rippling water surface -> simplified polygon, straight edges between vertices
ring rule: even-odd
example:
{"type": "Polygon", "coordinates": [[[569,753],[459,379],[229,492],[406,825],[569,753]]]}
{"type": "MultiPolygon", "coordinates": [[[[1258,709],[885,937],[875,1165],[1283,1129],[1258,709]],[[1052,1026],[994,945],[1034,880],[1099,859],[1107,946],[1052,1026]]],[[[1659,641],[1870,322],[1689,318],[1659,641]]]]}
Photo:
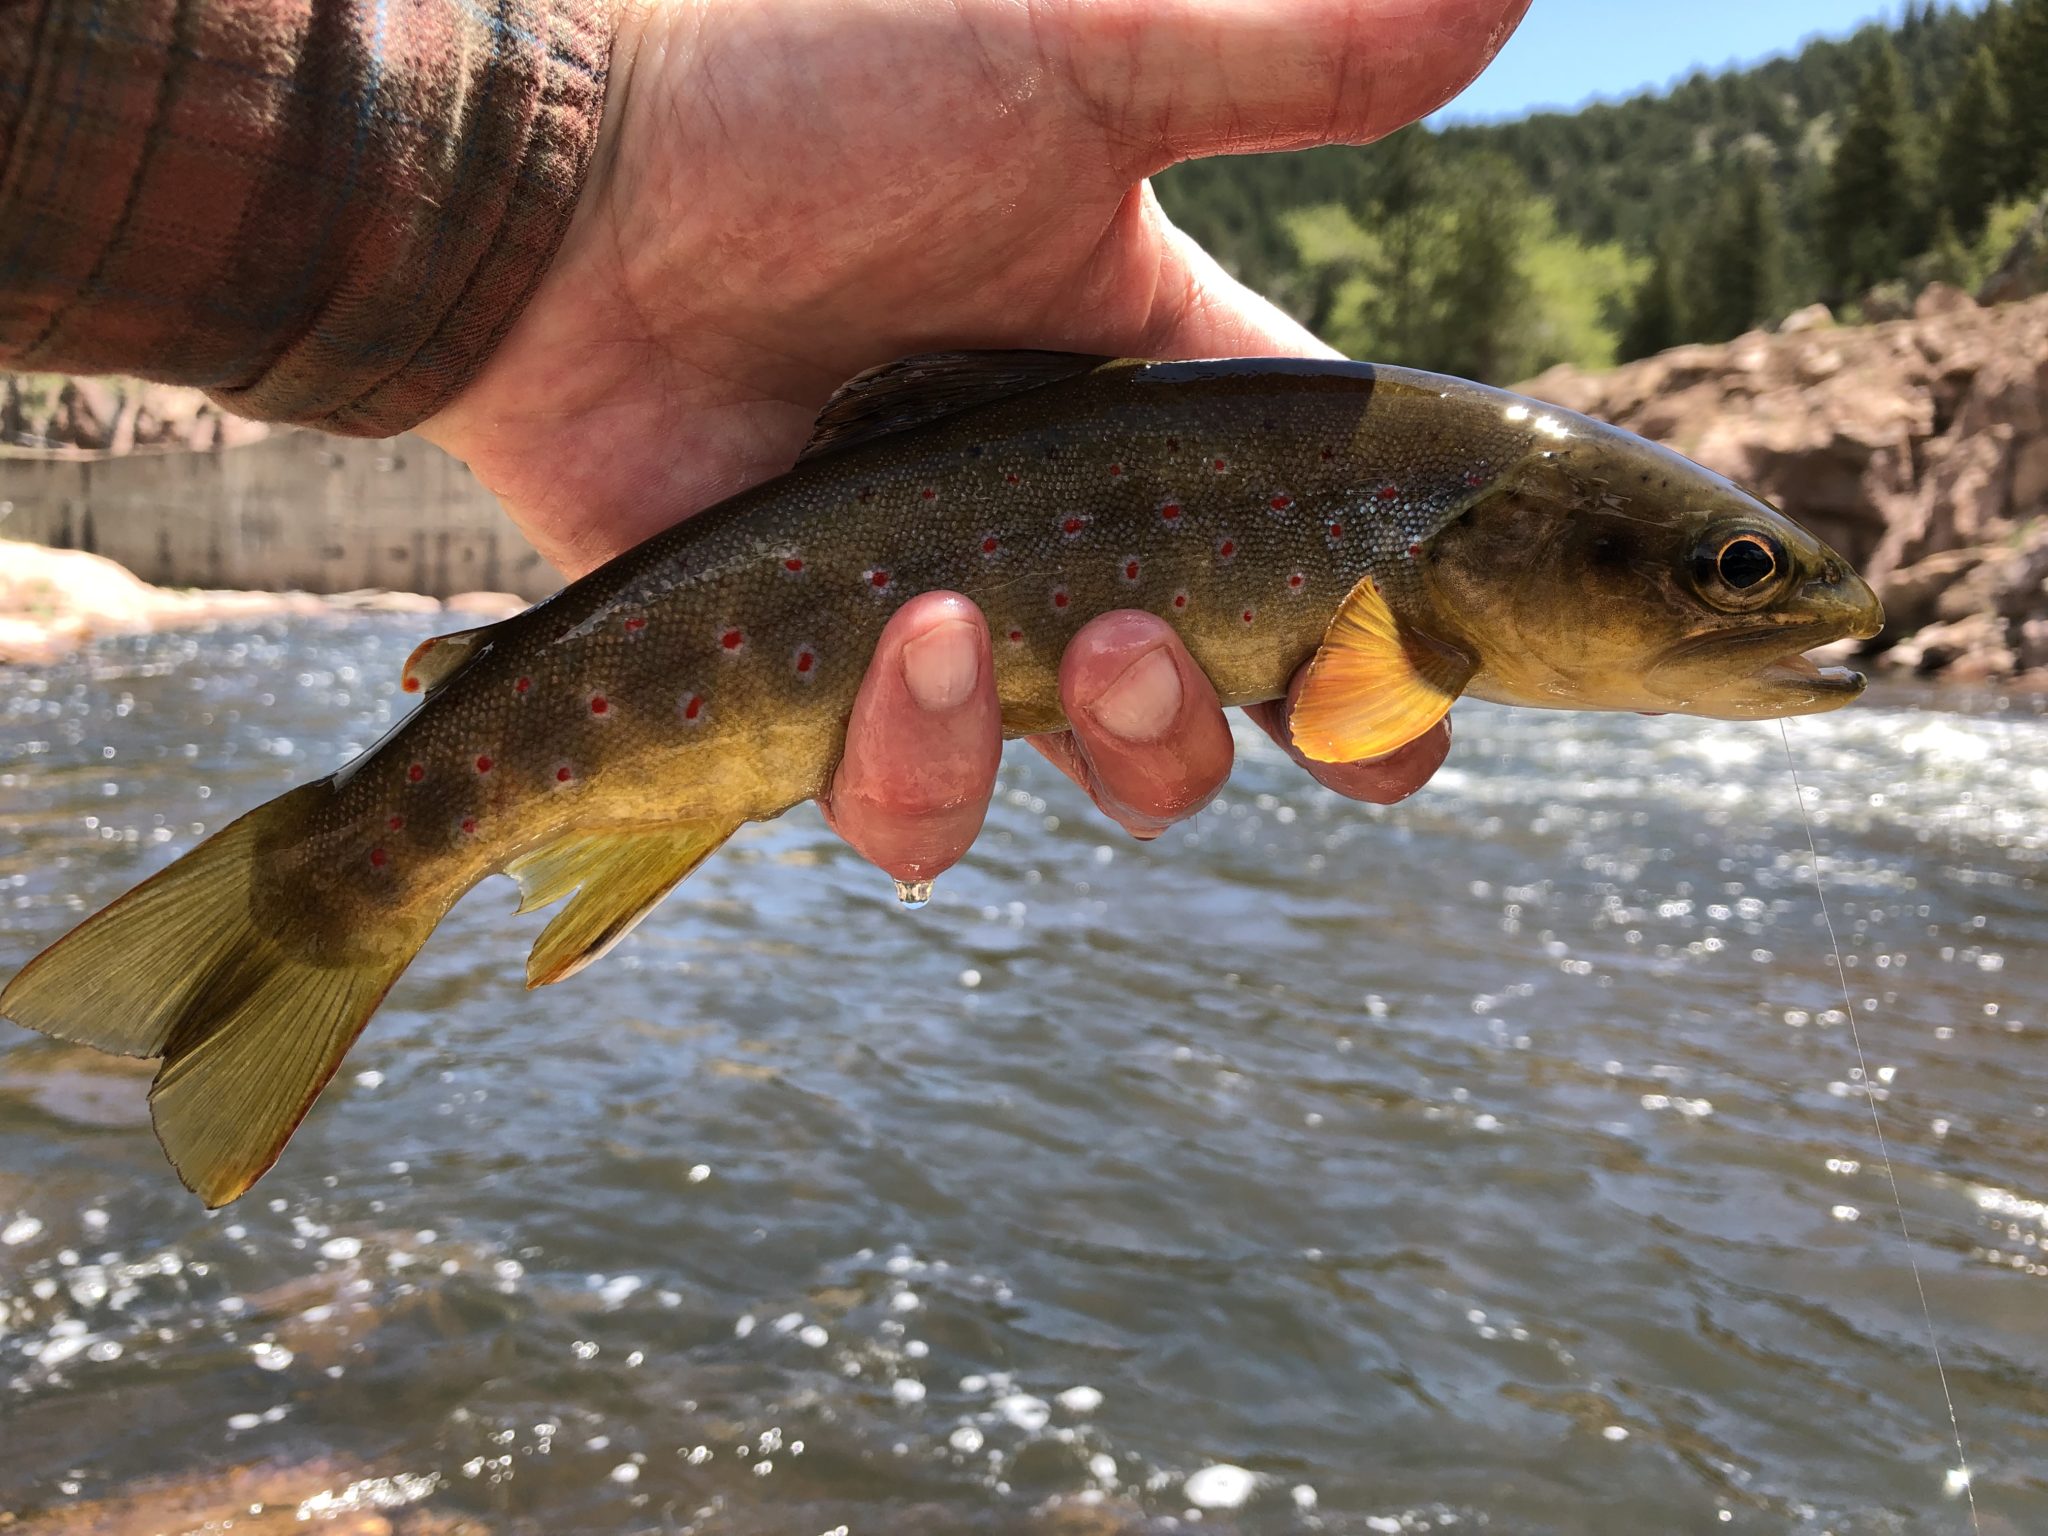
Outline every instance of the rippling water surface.
{"type": "MultiPolygon", "coordinates": [[[[1868,1111],[1878,1098],[1988,1532],[2048,1531],[2048,783],[2048,721],[1882,700],[1792,726],[1872,1073],[1857,1071],[1776,726],[1460,710],[1453,762],[1417,800],[1383,812],[1327,796],[1249,734],[1223,800],[1150,847],[1123,841],[1042,763],[1013,749],[987,834],[913,915],[805,811],[744,833],[608,960],[555,989],[522,991],[521,957],[544,917],[514,918],[503,881],[472,894],[403,979],[276,1170],[241,1204],[208,1216],[176,1184],[146,1128],[146,1069],[8,1029],[0,1039],[0,1508],[29,1532],[217,1529],[568,1533],[1307,1532],[1966,1532],[1957,1455],[1868,1111]]],[[[233,814],[335,764],[382,732],[417,621],[369,620],[110,643],[68,667],[0,673],[0,975],[233,814]]]]}

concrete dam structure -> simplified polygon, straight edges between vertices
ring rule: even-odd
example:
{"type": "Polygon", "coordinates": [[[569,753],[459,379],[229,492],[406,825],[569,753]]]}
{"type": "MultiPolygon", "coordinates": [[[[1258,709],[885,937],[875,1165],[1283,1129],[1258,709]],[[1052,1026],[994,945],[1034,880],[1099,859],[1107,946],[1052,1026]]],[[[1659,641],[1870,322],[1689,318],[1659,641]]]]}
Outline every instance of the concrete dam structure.
{"type": "Polygon", "coordinates": [[[211,449],[141,449],[123,454],[0,452],[0,538],[93,552],[117,561],[145,580],[163,586],[335,593],[381,587],[442,597],[474,590],[504,591],[535,601],[561,586],[561,576],[531,547],[465,466],[417,436],[372,440],[338,438],[305,431],[281,431],[249,444],[211,449]]]}

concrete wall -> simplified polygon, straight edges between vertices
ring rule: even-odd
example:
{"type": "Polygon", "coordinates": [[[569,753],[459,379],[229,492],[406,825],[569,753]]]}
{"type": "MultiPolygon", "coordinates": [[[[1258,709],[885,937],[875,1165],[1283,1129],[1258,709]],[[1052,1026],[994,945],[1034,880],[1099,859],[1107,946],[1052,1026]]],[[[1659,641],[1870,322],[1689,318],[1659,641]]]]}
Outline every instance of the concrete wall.
{"type": "Polygon", "coordinates": [[[332,592],[381,587],[443,597],[467,590],[498,590],[537,600],[559,587],[561,578],[526,542],[464,466],[416,436],[364,442],[289,430],[249,444],[210,451],[141,451],[119,456],[62,457],[0,455],[0,537],[110,556],[149,582],[170,586],[332,592]]]}

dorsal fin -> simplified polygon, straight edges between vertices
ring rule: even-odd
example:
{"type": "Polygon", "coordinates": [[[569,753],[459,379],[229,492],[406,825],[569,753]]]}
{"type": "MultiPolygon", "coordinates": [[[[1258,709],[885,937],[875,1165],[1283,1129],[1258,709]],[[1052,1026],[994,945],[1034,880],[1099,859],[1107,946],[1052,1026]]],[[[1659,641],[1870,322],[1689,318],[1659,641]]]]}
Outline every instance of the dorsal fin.
{"type": "Polygon", "coordinates": [[[406,693],[429,693],[445,682],[477,655],[491,625],[424,639],[409,655],[401,674],[401,686],[406,693]]]}
{"type": "Polygon", "coordinates": [[[1046,351],[950,351],[915,355],[868,370],[843,384],[821,411],[799,463],[1090,371],[1113,359],[1094,355],[1046,351]]]}

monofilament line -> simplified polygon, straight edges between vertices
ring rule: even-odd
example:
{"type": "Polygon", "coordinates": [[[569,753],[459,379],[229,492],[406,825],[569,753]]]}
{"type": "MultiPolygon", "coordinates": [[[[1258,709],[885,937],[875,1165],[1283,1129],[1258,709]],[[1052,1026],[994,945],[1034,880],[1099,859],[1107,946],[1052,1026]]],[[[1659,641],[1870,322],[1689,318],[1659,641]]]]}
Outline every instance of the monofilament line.
{"type": "Polygon", "coordinates": [[[1782,718],[1779,722],[1796,801],[1809,844],[1814,890],[1831,946],[1873,1131],[1887,1181],[1893,1195],[1898,1224],[1923,1317],[1930,1348],[1947,1409],[1973,1532],[1981,1532],[1967,1455],[1925,1287],[1917,1263],[1915,1244],[1890,1155],[1866,1057],[1839,941],[1826,901],[1815,834],[1806,807],[1786,724],[1782,718]]]}

